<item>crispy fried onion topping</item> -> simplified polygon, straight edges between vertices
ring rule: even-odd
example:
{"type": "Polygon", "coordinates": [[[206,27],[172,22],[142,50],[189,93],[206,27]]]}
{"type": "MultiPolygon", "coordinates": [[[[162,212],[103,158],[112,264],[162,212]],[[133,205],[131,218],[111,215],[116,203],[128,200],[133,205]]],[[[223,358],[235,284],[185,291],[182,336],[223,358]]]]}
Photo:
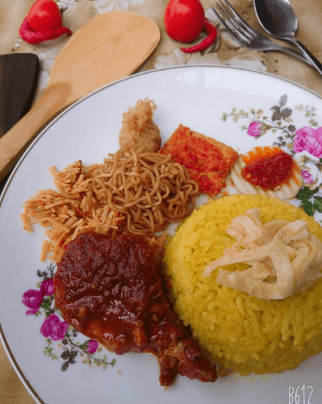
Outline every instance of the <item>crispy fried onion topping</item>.
{"type": "Polygon", "coordinates": [[[252,296],[267,300],[278,299],[283,299],[298,292],[305,290],[313,284],[316,279],[322,276],[320,272],[322,265],[322,244],[318,238],[311,234],[305,221],[301,220],[290,222],[278,219],[265,224],[261,224],[259,207],[249,210],[233,219],[227,230],[228,234],[236,238],[236,242],[232,247],[226,248],[222,257],[208,264],[204,271],[204,276],[208,277],[215,268],[231,264],[245,263],[251,266],[244,271],[231,271],[220,269],[216,281],[219,284],[245,292],[252,296]]]}

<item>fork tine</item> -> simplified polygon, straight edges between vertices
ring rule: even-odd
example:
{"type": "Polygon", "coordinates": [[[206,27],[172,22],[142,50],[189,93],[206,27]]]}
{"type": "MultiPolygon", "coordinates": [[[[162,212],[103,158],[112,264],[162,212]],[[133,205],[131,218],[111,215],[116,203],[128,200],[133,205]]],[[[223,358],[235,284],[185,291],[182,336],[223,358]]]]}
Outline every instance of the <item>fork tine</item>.
{"type": "Polygon", "coordinates": [[[220,10],[222,14],[226,17],[226,22],[228,22],[232,25],[234,32],[243,38],[243,40],[247,41],[249,43],[252,38],[244,29],[238,22],[236,22],[233,16],[227,8],[219,1],[217,4],[217,6],[220,10]]]}
{"type": "Polygon", "coordinates": [[[248,30],[251,35],[256,35],[256,31],[243,19],[240,16],[233,7],[228,1],[229,0],[223,0],[229,8],[233,14],[236,19],[248,30]]]}
{"type": "Polygon", "coordinates": [[[218,7],[219,5],[222,11],[229,20],[236,30],[240,31],[240,34],[244,36],[247,40],[251,41],[254,37],[255,36],[250,33],[249,33],[232,12],[230,8],[224,4],[221,0],[219,0],[218,7]]]}
{"type": "Polygon", "coordinates": [[[214,7],[212,7],[212,9],[221,23],[224,25],[227,30],[228,33],[241,45],[245,47],[248,47],[248,43],[245,40],[245,39],[238,35],[237,36],[236,30],[233,29],[228,26],[225,21],[220,15],[214,7]]]}

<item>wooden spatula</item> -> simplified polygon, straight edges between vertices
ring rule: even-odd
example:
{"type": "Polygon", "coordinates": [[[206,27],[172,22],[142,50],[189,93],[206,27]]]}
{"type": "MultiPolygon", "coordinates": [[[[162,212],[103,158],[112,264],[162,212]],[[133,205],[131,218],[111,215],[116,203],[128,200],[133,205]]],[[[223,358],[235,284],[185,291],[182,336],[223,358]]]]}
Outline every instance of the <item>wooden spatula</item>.
{"type": "Polygon", "coordinates": [[[154,22],[138,14],[124,11],[113,11],[96,16],[89,21],[75,33],[70,38],[55,61],[51,73],[48,85],[42,96],[33,108],[4,136],[0,140],[0,181],[17,161],[33,138],[46,123],[60,111],[80,98],[105,85],[133,73],[148,57],[153,51],[159,42],[160,38],[160,30],[154,22]]]}

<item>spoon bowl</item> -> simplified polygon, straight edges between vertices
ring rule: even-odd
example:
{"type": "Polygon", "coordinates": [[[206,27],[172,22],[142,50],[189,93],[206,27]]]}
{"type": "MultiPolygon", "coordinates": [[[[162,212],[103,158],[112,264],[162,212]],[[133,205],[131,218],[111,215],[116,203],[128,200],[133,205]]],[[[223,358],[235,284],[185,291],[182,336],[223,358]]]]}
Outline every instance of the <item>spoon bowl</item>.
{"type": "Polygon", "coordinates": [[[269,2],[265,0],[254,0],[254,6],[258,19],[261,23],[264,29],[275,37],[283,38],[294,37],[298,27],[298,23],[297,18],[293,9],[291,5],[288,0],[269,0],[269,2]]]}
{"type": "Polygon", "coordinates": [[[295,37],[298,26],[298,21],[295,13],[289,1],[287,0],[253,0],[255,12],[260,23],[266,31],[276,38],[288,41],[293,43],[300,48],[306,59],[311,61],[313,66],[322,74],[322,65],[316,57],[298,40],[295,37]]]}

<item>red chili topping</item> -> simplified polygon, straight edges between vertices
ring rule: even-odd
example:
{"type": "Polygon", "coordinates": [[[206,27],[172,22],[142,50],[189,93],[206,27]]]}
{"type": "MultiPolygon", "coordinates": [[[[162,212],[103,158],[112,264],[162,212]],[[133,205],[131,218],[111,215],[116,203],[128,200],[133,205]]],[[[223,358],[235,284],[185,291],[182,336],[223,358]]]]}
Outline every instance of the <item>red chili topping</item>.
{"type": "Polygon", "coordinates": [[[243,178],[254,186],[258,186],[266,190],[273,190],[287,181],[291,177],[293,162],[292,156],[286,153],[277,147],[271,148],[265,148],[263,153],[261,148],[257,147],[255,151],[261,150],[261,153],[253,154],[248,158],[243,158],[246,165],[242,170],[241,174],[243,178]]]}
{"type": "Polygon", "coordinates": [[[195,45],[188,48],[180,48],[180,50],[186,53],[193,53],[202,51],[206,49],[216,40],[217,34],[217,28],[213,25],[206,19],[205,18],[204,29],[208,36],[202,41],[199,43],[195,45]]]}
{"type": "Polygon", "coordinates": [[[171,149],[171,153],[176,159],[176,161],[188,168],[200,172],[224,171],[228,168],[220,150],[203,138],[193,137],[188,137],[186,131],[184,130],[178,132],[176,137],[177,145],[171,149]]]}
{"type": "Polygon", "coordinates": [[[214,196],[218,194],[225,185],[225,180],[236,160],[238,156],[236,152],[230,147],[219,142],[213,144],[204,136],[200,135],[196,135],[188,128],[181,125],[177,129],[159,152],[163,154],[171,154],[173,160],[178,163],[185,166],[188,170],[191,179],[198,182],[200,192],[206,193],[210,196],[214,196]]]}

